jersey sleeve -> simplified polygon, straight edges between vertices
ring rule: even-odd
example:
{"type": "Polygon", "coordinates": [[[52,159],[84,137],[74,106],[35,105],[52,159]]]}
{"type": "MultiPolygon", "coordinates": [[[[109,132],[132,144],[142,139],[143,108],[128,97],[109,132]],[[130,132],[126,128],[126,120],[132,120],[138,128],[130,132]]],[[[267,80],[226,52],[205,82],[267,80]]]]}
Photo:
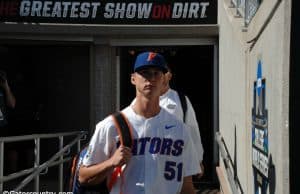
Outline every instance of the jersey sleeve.
{"type": "Polygon", "coordinates": [[[88,147],[87,152],[83,160],[83,164],[84,166],[88,166],[102,162],[108,159],[114,151],[116,149],[115,144],[116,146],[116,140],[114,139],[114,135],[116,135],[112,132],[116,131],[114,126],[113,125],[112,119],[107,119],[102,121],[96,125],[96,129],[89,143],[88,147]]]}
{"type": "Polygon", "coordinates": [[[190,133],[191,133],[192,140],[196,149],[199,161],[202,162],[203,158],[203,154],[204,152],[202,143],[201,138],[200,132],[195,112],[191,103],[188,97],[186,95],[187,105],[186,122],[187,126],[188,125],[190,133]]]}
{"type": "MultiPolygon", "coordinates": [[[[197,156],[195,147],[191,137],[190,133],[186,132],[185,144],[184,157],[184,177],[189,176],[197,174],[201,171],[198,158],[197,156]]],[[[183,129],[187,131],[189,130],[187,129],[183,129]]],[[[185,128],[188,126],[184,125],[185,128]]]]}

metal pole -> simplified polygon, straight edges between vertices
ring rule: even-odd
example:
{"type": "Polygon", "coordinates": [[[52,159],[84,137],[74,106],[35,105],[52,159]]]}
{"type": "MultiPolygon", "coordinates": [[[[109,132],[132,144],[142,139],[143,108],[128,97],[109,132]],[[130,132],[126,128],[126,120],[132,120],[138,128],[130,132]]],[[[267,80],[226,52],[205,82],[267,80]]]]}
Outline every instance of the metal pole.
{"type": "MultiPolygon", "coordinates": [[[[59,191],[63,191],[63,161],[62,163],[63,159],[63,155],[65,154],[61,154],[60,159],[59,159],[61,163],[60,162],[59,169],[59,191]]],[[[59,150],[62,150],[63,148],[63,136],[60,136],[59,139],[59,150]]]]}
{"type": "Polygon", "coordinates": [[[239,14],[239,10],[238,10],[240,6],[240,0],[236,0],[236,13],[237,17],[239,14]]]}
{"type": "Polygon", "coordinates": [[[245,8],[244,12],[245,10],[244,19],[244,26],[247,27],[248,25],[249,19],[248,21],[249,17],[249,5],[248,1],[250,0],[245,0],[245,6],[244,10],[245,8]]]}
{"type": "Polygon", "coordinates": [[[3,175],[4,159],[4,142],[2,141],[0,141],[0,193],[4,192],[3,191],[3,181],[2,183],[3,179],[3,175]]]}
{"type": "Polygon", "coordinates": [[[120,97],[121,85],[120,87],[121,83],[120,72],[121,72],[120,67],[120,49],[118,46],[116,49],[116,72],[117,76],[116,77],[117,80],[116,81],[116,108],[119,109],[120,109],[120,97]]]}
{"type": "MultiPolygon", "coordinates": [[[[218,55],[218,47],[216,42],[214,45],[214,50],[213,69],[213,103],[213,127],[214,135],[219,129],[219,86],[219,74],[218,55]]],[[[219,161],[218,154],[219,154],[218,145],[216,141],[213,141],[213,164],[216,165],[220,162],[219,161]]],[[[213,173],[213,180],[215,181],[217,180],[217,176],[216,173],[213,173]]]]}
{"type": "Polygon", "coordinates": [[[80,151],[81,147],[80,139],[77,143],[77,153],[81,152],[80,151]]]}
{"type": "MultiPolygon", "coordinates": [[[[35,138],[35,160],[34,167],[37,168],[39,167],[40,161],[40,138],[35,138]]],[[[39,192],[39,175],[38,173],[35,177],[34,184],[34,188],[36,189],[33,189],[37,192],[39,192]]]]}

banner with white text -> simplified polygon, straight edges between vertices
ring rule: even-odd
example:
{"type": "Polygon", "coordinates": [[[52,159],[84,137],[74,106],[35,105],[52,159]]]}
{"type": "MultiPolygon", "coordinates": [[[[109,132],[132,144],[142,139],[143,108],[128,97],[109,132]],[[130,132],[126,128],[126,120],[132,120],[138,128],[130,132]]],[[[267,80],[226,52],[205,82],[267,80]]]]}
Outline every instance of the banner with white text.
{"type": "Polygon", "coordinates": [[[121,1],[109,0],[78,0],[74,1],[70,0],[0,0],[0,22],[14,22],[45,23],[95,24],[114,25],[174,25],[207,24],[217,24],[217,0],[206,0],[186,1],[178,0],[174,1],[158,0],[125,0],[121,1]]]}

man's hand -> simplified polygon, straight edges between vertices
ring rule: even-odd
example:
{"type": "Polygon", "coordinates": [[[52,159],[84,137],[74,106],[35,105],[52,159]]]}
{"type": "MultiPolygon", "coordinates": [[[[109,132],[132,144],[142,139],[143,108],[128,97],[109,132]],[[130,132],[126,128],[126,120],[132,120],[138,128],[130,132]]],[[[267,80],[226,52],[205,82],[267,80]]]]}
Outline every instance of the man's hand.
{"type": "Polygon", "coordinates": [[[201,171],[197,176],[197,177],[199,180],[202,176],[203,178],[204,172],[204,166],[202,162],[200,164],[201,171]]]}
{"type": "Polygon", "coordinates": [[[130,159],[132,154],[131,153],[131,149],[122,145],[115,151],[115,152],[111,158],[105,161],[104,162],[89,166],[81,166],[79,172],[79,182],[82,184],[89,184],[94,185],[99,183],[104,180],[107,176],[109,172],[116,167],[121,166],[127,163],[130,159]]]}
{"type": "Polygon", "coordinates": [[[117,166],[121,166],[129,162],[130,159],[132,155],[131,150],[129,147],[126,147],[122,145],[120,145],[120,146],[115,152],[111,158],[111,162],[112,166],[117,167],[117,166]]]}
{"type": "Polygon", "coordinates": [[[187,176],[189,177],[184,177],[183,182],[182,188],[181,190],[181,194],[196,194],[192,180],[192,176],[187,176]]]}

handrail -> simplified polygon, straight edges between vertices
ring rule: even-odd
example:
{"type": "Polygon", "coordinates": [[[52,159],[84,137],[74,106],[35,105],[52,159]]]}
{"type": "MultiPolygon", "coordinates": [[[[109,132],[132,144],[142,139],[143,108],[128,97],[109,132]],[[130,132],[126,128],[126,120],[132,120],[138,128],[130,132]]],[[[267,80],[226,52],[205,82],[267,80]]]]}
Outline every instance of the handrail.
{"type": "Polygon", "coordinates": [[[226,145],[223,138],[220,133],[221,132],[216,132],[216,140],[219,146],[220,150],[221,156],[223,159],[224,164],[226,171],[227,177],[230,185],[231,191],[232,189],[233,194],[237,194],[239,193],[238,190],[240,190],[240,193],[244,193],[239,181],[237,177],[235,178],[230,167],[230,165],[233,169],[234,165],[231,158],[229,153],[228,152],[226,145]]]}
{"type": "Polygon", "coordinates": [[[223,170],[222,172],[221,167],[217,166],[216,168],[216,172],[220,183],[220,187],[222,188],[220,188],[223,194],[230,194],[230,190],[224,175],[223,170]]]}
{"type": "Polygon", "coordinates": [[[19,184],[14,190],[14,191],[18,191],[24,187],[27,184],[37,175],[45,169],[53,162],[62,155],[64,154],[64,152],[77,142],[77,141],[81,139],[81,137],[84,135],[83,133],[82,136],[79,136],[73,140],[70,144],[66,145],[64,148],[59,151],[52,157],[47,161],[45,162],[41,165],[30,175],[19,184]]]}
{"type": "MultiPolygon", "coordinates": [[[[3,176],[2,180],[0,176],[0,182],[4,182],[2,183],[9,181],[23,176],[27,174],[29,174],[38,168],[32,167],[34,168],[30,168],[22,170],[17,173],[13,173],[9,175],[5,176],[3,176]]],[[[66,157],[68,158],[64,158],[63,161],[60,161],[54,162],[50,165],[47,167],[52,167],[65,162],[69,161],[72,158],[70,157],[66,157]]]]}
{"type": "Polygon", "coordinates": [[[77,143],[77,148],[79,152],[80,146],[80,141],[86,138],[87,132],[85,131],[79,131],[75,132],[68,132],[48,134],[36,134],[20,136],[0,137],[0,194],[3,190],[3,183],[7,181],[12,180],[25,175],[29,174],[13,191],[18,191],[28,184],[33,179],[35,179],[35,191],[39,191],[39,176],[42,171],[46,170],[46,174],[48,169],[48,168],[54,166],[59,165],[59,184],[60,190],[62,190],[63,172],[63,163],[71,159],[70,157],[64,158],[65,154],[70,152],[70,148],[77,143]],[[25,141],[27,140],[35,140],[35,160],[34,167],[27,169],[19,171],[20,172],[10,174],[6,176],[3,176],[4,150],[4,143],[11,142],[25,141]],[[55,154],[47,161],[40,165],[39,163],[39,159],[40,139],[44,139],[46,138],[59,138],[59,151],[55,154]],[[76,135],[76,136],[71,142],[63,147],[63,138],[67,136],[73,136],[76,135]]]}
{"type": "Polygon", "coordinates": [[[28,135],[18,136],[0,137],[0,143],[1,141],[6,142],[15,142],[27,140],[34,140],[36,138],[44,139],[45,138],[53,138],[61,136],[68,136],[77,135],[81,133],[84,133],[86,136],[86,132],[84,131],[77,131],[73,132],[64,132],[60,133],[42,134],[36,134],[28,135]]]}

